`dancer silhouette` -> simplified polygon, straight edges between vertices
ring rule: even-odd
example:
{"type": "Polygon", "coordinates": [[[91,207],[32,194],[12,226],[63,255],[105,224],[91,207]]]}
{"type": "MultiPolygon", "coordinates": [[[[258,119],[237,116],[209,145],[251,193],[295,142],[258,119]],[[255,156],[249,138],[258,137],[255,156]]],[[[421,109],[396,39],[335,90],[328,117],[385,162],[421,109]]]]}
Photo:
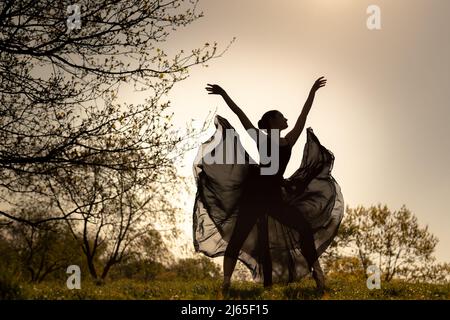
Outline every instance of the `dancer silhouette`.
{"type": "MultiPolygon", "coordinates": [[[[215,150],[222,148],[224,153],[228,152],[225,135],[226,129],[234,129],[225,118],[217,115],[215,119],[216,131],[215,135],[201,146],[194,165],[194,171],[197,183],[197,193],[194,208],[194,248],[210,257],[224,256],[223,265],[224,277],[222,289],[227,293],[236,263],[238,258],[250,269],[255,280],[263,280],[264,287],[271,287],[274,278],[291,282],[311,273],[320,292],[325,288],[324,277],[318,258],[328,246],[336,234],[343,215],[344,202],[339,186],[331,174],[334,158],[333,154],[321,145],[311,128],[307,128],[307,138],[301,166],[290,178],[284,180],[283,175],[290,158],[293,147],[303,130],[317,90],[326,85],[326,80],[322,77],[315,81],[305,104],[292,130],[282,138],[279,133],[288,127],[286,118],[277,110],[271,110],[265,113],[258,122],[257,130],[245,114],[219,85],[209,84],[206,88],[209,93],[222,96],[226,103],[238,117],[246,130],[254,130],[259,133],[251,136],[256,142],[261,160],[266,150],[272,150],[272,142],[278,150],[278,169],[275,174],[264,175],[261,169],[269,164],[240,164],[236,163],[208,164],[203,161],[205,148],[211,147],[215,150]],[[258,130],[262,130],[266,136],[264,140],[258,130]]],[[[244,149],[246,159],[251,158],[244,149]]],[[[242,148],[238,137],[238,146],[242,148]]]]}

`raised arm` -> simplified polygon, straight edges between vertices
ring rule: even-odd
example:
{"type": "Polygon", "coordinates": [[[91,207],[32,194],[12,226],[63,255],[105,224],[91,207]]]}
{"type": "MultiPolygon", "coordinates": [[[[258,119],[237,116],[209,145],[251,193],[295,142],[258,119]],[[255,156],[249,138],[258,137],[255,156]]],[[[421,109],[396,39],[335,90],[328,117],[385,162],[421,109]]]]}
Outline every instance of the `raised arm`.
{"type": "Polygon", "coordinates": [[[294,127],[285,137],[289,144],[292,146],[295,144],[304,128],[308,114],[312,106],[315,96],[316,91],[321,87],[325,86],[327,80],[321,77],[316,80],[311,89],[308,97],[304,105],[300,115],[297,120],[294,127]]]}
{"type": "MultiPolygon", "coordinates": [[[[218,85],[212,84],[208,84],[209,87],[206,87],[206,90],[210,92],[207,94],[217,94],[222,96],[222,97],[230,108],[238,117],[242,124],[246,130],[251,129],[255,130],[257,133],[257,129],[251,122],[239,106],[237,106],[234,102],[225,91],[225,90],[218,85]]],[[[253,135],[252,138],[254,138],[253,135]]]]}

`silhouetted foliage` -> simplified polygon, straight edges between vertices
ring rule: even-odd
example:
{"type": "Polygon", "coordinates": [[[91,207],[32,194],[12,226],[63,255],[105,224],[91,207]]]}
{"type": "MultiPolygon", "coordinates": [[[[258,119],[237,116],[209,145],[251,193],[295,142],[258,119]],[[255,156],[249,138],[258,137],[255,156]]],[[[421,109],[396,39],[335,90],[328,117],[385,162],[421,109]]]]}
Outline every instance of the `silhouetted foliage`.
{"type": "MultiPolygon", "coordinates": [[[[81,251],[77,243],[70,234],[67,226],[59,221],[53,221],[37,226],[15,221],[0,229],[0,238],[1,240],[0,253],[2,257],[0,264],[4,273],[6,269],[15,270],[16,276],[26,279],[32,282],[41,282],[49,276],[57,271],[66,270],[67,266],[79,262],[79,258],[81,251]]],[[[46,211],[48,208],[45,203],[39,202],[33,206],[23,205],[20,211],[15,214],[24,219],[44,219],[50,215],[46,211]]]]}
{"type": "Polygon", "coordinates": [[[171,271],[175,272],[177,277],[188,280],[195,279],[206,279],[217,278],[221,275],[220,268],[212,260],[206,257],[201,257],[199,258],[191,258],[181,259],[170,268],[171,271]]]}
{"type": "Polygon", "coordinates": [[[416,216],[403,205],[399,210],[393,212],[386,207],[379,204],[366,209],[362,206],[352,209],[347,207],[344,219],[337,236],[328,253],[324,256],[330,271],[339,272],[342,267],[350,272],[361,272],[365,275],[369,265],[376,265],[382,273],[384,281],[390,282],[395,276],[411,281],[445,282],[449,280],[449,263],[437,264],[434,254],[438,239],[425,227],[420,227],[416,216]],[[348,265],[338,265],[335,261],[349,262],[351,258],[351,271],[348,265]],[[357,258],[360,266],[359,270],[355,270],[355,259],[350,257],[357,258]],[[348,257],[341,261],[342,257],[348,257]]]}

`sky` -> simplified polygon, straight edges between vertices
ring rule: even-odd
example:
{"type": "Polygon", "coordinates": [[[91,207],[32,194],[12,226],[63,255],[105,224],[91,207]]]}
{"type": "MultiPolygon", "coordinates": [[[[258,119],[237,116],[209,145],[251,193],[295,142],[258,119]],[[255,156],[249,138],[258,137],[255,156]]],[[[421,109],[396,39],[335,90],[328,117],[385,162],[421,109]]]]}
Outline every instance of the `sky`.
{"type": "MultiPolygon", "coordinates": [[[[201,47],[205,42],[217,42],[223,50],[235,36],[235,41],[223,56],[208,63],[209,67],[197,66],[191,69],[189,78],[176,84],[169,96],[176,125],[182,126],[191,119],[202,120],[215,109],[238,130],[245,148],[257,159],[256,149],[237,118],[218,95],[207,95],[206,83],[220,84],[255,125],[265,111],[278,108],[288,120],[291,129],[300,113],[314,80],[323,75],[327,80],[327,85],[318,91],[305,127],[312,127],[320,142],[336,155],[332,174],[340,185],[347,206],[386,204],[392,211],[399,210],[403,204],[417,216],[420,226],[428,225],[431,232],[439,238],[436,254],[439,262],[450,261],[450,211],[446,201],[450,195],[450,125],[450,87],[450,1],[446,0],[295,0],[201,0],[197,9],[204,12],[204,17],[170,35],[164,47],[175,52],[201,47]],[[366,11],[369,5],[378,5],[381,10],[381,30],[368,30],[366,23],[369,15],[366,11]]],[[[295,146],[284,177],[289,177],[300,165],[306,134],[305,130],[295,146]]],[[[182,170],[186,175],[192,175],[193,153],[188,154],[182,170]]],[[[186,230],[188,238],[192,230],[188,220],[186,230]]],[[[188,202],[187,216],[191,214],[188,207],[194,202],[192,197],[188,202]]]]}

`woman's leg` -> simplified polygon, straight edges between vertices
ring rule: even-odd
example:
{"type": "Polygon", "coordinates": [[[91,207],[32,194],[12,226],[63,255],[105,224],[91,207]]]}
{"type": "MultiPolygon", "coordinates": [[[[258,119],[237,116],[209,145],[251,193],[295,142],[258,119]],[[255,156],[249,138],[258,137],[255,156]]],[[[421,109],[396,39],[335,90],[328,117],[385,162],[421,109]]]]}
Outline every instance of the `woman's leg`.
{"type": "Polygon", "coordinates": [[[282,223],[290,227],[294,227],[299,233],[301,238],[300,248],[308,264],[309,270],[312,271],[315,262],[318,261],[318,257],[314,241],[314,238],[312,228],[310,224],[304,217],[302,213],[296,208],[290,205],[282,203],[277,211],[275,211],[275,215],[273,217],[282,223]]]}
{"type": "Polygon", "coordinates": [[[317,260],[313,265],[313,271],[312,275],[316,283],[317,288],[321,291],[324,291],[325,287],[325,277],[322,269],[320,265],[319,260],[317,260]]]}
{"type": "Polygon", "coordinates": [[[288,226],[294,226],[299,233],[302,241],[300,245],[302,253],[307,261],[309,269],[310,270],[315,281],[318,289],[323,292],[325,288],[325,277],[320,264],[314,242],[313,230],[309,222],[304,217],[302,213],[294,207],[286,204],[282,204],[281,209],[275,218],[279,220],[282,223],[288,226]]]}
{"type": "Polygon", "coordinates": [[[254,212],[258,209],[256,207],[252,209],[248,206],[240,208],[233,232],[230,239],[226,249],[223,262],[224,282],[224,287],[228,287],[230,285],[231,277],[235,267],[240,250],[248,235],[256,222],[257,216],[254,212]]]}
{"type": "Polygon", "coordinates": [[[308,221],[304,219],[302,214],[300,214],[301,218],[299,218],[296,226],[300,233],[302,238],[302,242],[301,249],[308,263],[309,270],[312,271],[314,264],[318,261],[318,257],[315,245],[313,233],[312,228],[308,221]]]}
{"type": "Polygon", "coordinates": [[[269,238],[268,223],[267,215],[265,215],[260,218],[259,225],[258,236],[260,237],[259,242],[260,248],[260,252],[262,260],[263,271],[264,285],[266,287],[270,287],[272,284],[272,264],[270,252],[269,238]]]}
{"type": "Polygon", "coordinates": [[[277,193],[277,189],[267,188],[261,196],[261,201],[260,199],[261,206],[260,215],[258,223],[258,240],[259,252],[261,259],[263,275],[263,281],[264,287],[272,287],[272,263],[270,247],[270,242],[268,222],[268,217],[267,213],[279,209],[280,197],[277,193]]]}

